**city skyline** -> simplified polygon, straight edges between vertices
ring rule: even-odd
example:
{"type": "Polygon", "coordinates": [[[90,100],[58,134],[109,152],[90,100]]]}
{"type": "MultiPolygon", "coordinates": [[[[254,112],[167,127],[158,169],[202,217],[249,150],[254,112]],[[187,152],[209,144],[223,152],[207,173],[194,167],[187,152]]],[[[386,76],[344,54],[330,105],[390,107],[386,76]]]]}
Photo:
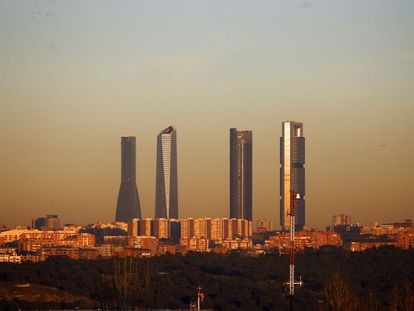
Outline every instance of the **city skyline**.
{"type": "MultiPolygon", "coordinates": [[[[135,151],[136,147],[135,143],[136,137],[132,136],[123,136],[121,139],[121,184],[118,195],[116,214],[116,221],[123,221],[127,223],[134,218],[144,219],[151,216],[141,216],[141,212],[139,196],[136,184],[136,160],[135,151]],[[124,216],[130,213],[120,213],[126,208],[120,208],[120,203],[127,202],[125,194],[126,184],[132,182],[135,186],[136,192],[137,204],[133,203],[139,208],[131,209],[132,216],[128,220],[124,216]]],[[[157,158],[163,163],[168,160],[174,162],[170,157],[171,153],[170,149],[176,150],[176,130],[173,126],[169,126],[161,131],[157,137],[157,158]],[[164,149],[168,149],[167,156],[164,160],[163,153],[158,151],[164,149]],[[168,140],[168,146],[165,144],[168,140]],[[169,138],[167,140],[165,135],[169,138]]],[[[283,147],[286,128],[287,124],[294,136],[287,138],[292,141],[296,136],[303,138],[303,141],[297,142],[300,146],[296,149],[302,151],[299,153],[304,153],[303,123],[294,121],[282,121],[282,135],[280,138],[280,162],[281,177],[283,176],[284,147],[283,147]]],[[[241,140],[239,145],[243,145],[242,141],[250,145],[249,150],[250,156],[246,157],[252,159],[252,131],[239,131],[234,128],[230,128],[230,146],[234,143],[234,147],[238,145],[237,141],[241,140]]],[[[281,178],[280,183],[280,208],[279,206],[280,216],[279,220],[283,230],[288,230],[288,226],[284,226],[282,222],[282,215],[286,214],[283,209],[283,186],[285,180],[281,178]]],[[[301,230],[305,224],[304,207],[304,198],[303,200],[303,207],[299,206],[299,211],[297,215],[297,230],[301,230]]],[[[229,219],[243,219],[243,217],[239,217],[230,210],[230,215],[229,219]]],[[[159,218],[169,218],[178,219],[178,217],[167,217],[163,214],[156,215],[154,219],[159,218]]],[[[298,157],[302,159],[301,166],[304,170],[304,154],[298,157]]],[[[299,185],[300,191],[304,197],[304,185],[299,185]]],[[[204,215],[200,217],[220,217],[215,215],[204,215]]],[[[304,172],[300,174],[301,183],[304,179],[304,172]]],[[[195,217],[193,214],[189,214],[182,217],[195,217]]],[[[292,162],[288,164],[292,168],[296,163],[292,162]]],[[[156,173],[163,172],[157,168],[156,173]]],[[[252,218],[251,220],[256,220],[261,218],[252,218]]],[[[290,152],[287,157],[291,157],[290,152]]],[[[158,188],[158,182],[155,187],[158,188]]],[[[251,165],[249,170],[252,171],[251,165]]],[[[167,174],[171,174],[171,170],[167,174]]],[[[233,156],[236,156],[236,151],[233,156]]]]}
{"type": "Polygon", "coordinates": [[[143,217],[153,217],[155,206],[156,135],[169,123],[179,128],[178,161],[180,217],[228,217],[229,207],[228,128],[251,129],[255,135],[253,165],[253,206],[255,219],[271,219],[278,225],[280,204],[279,188],[280,174],[279,151],[280,123],[285,120],[299,120],[306,125],[306,224],[322,227],[331,221],[331,216],[340,213],[352,215],[354,221],[369,224],[414,217],[413,204],[405,199],[410,192],[414,170],[409,164],[414,156],[413,132],[414,92],[411,83],[414,70],[414,3],[407,1],[328,1],[250,2],[230,1],[183,2],[126,2],[121,5],[109,2],[41,1],[34,2],[4,1],[0,2],[0,66],[2,70],[0,77],[0,188],[0,223],[10,226],[28,224],[39,215],[58,214],[64,223],[82,224],[113,221],[119,185],[119,137],[129,135],[137,136],[137,183],[143,217]]]}
{"type": "Polygon", "coordinates": [[[392,0],[189,1],[185,0],[138,1],[56,0],[19,1],[5,0],[0,2],[0,308],[108,310],[293,310],[326,311],[339,306],[354,311],[411,309],[414,302],[414,203],[409,199],[414,177],[414,121],[414,1],[392,0]]]}

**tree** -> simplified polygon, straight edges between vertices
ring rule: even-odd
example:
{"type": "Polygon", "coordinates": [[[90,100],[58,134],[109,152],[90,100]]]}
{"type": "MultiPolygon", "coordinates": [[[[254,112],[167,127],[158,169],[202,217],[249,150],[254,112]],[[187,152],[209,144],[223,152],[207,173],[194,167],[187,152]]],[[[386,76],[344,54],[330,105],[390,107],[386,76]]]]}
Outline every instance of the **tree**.
{"type": "Polygon", "coordinates": [[[344,278],[338,270],[335,270],[332,274],[328,279],[323,290],[324,298],[320,307],[321,311],[358,311],[358,302],[348,282],[344,280],[344,278]]]}

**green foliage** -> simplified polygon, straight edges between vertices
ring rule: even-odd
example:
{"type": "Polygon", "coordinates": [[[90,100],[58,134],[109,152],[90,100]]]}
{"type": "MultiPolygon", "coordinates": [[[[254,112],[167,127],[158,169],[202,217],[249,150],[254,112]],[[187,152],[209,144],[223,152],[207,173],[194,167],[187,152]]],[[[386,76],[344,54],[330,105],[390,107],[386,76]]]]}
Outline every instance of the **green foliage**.
{"type": "MultiPolygon", "coordinates": [[[[130,258],[116,258],[95,261],[79,260],[75,261],[62,257],[56,257],[42,263],[0,264],[0,282],[27,282],[55,287],[72,294],[85,297],[96,301],[96,306],[107,309],[154,308],[187,308],[189,304],[196,299],[197,286],[201,286],[206,294],[203,308],[210,308],[216,310],[285,310],[287,306],[284,283],[288,278],[288,257],[275,254],[250,257],[235,253],[226,255],[190,253],[185,256],[169,254],[148,259],[130,258]]],[[[392,248],[371,249],[362,253],[350,253],[339,250],[318,252],[308,250],[297,256],[297,276],[301,275],[305,286],[297,290],[295,297],[296,310],[389,310],[392,304],[400,306],[398,310],[408,310],[412,302],[409,298],[414,284],[414,250],[401,250],[392,248]]]]}

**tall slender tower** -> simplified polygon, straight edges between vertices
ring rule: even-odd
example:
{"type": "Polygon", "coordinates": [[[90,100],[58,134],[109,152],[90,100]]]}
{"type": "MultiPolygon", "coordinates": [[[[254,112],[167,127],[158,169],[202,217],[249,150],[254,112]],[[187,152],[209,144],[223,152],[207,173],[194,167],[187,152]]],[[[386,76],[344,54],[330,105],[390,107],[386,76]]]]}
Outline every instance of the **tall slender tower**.
{"type": "Polygon", "coordinates": [[[161,131],[157,137],[157,153],[156,176],[156,191],[155,214],[155,218],[178,218],[178,193],[177,170],[177,146],[176,129],[171,125],[161,131]]]}
{"type": "Polygon", "coordinates": [[[141,218],[141,213],[140,202],[136,184],[136,137],[121,137],[121,183],[118,197],[116,213],[116,221],[128,222],[135,218],[141,218]]]}
{"type": "Polygon", "coordinates": [[[230,131],[230,217],[232,218],[245,219],[251,221],[252,219],[252,131],[239,131],[235,128],[231,128],[230,131]]]}
{"type": "Polygon", "coordinates": [[[282,123],[282,136],[280,139],[280,222],[282,230],[290,230],[290,224],[291,191],[296,192],[296,221],[295,230],[302,230],[305,224],[305,139],[303,136],[303,123],[292,121],[287,121],[282,123]]]}

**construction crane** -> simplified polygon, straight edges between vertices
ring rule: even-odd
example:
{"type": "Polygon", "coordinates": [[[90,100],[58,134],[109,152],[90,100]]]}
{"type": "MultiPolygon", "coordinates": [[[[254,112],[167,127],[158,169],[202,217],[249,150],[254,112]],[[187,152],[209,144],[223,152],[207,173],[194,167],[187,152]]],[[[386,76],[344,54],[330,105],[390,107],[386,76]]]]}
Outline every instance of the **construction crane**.
{"type": "Polygon", "coordinates": [[[296,199],[300,199],[300,195],[294,190],[291,190],[290,193],[291,197],[290,202],[290,209],[289,213],[290,219],[290,253],[289,276],[289,280],[286,284],[289,288],[287,296],[289,300],[289,311],[293,311],[293,301],[295,290],[295,286],[302,286],[303,283],[300,277],[299,281],[295,280],[295,227],[296,205],[296,199]]]}

